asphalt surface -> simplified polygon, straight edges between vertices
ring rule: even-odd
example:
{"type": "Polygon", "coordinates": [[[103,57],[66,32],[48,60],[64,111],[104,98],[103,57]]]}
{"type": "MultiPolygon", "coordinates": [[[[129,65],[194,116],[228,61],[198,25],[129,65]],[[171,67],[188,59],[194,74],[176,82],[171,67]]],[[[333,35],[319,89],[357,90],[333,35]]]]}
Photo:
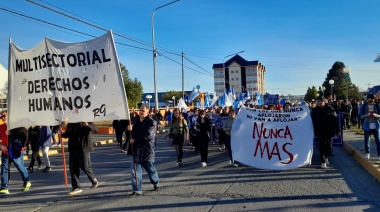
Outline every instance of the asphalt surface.
{"type": "MultiPolygon", "coordinates": [[[[143,176],[143,196],[134,198],[127,198],[127,194],[131,192],[130,158],[120,151],[114,141],[114,135],[94,135],[93,139],[97,145],[95,152],[91,154],[93,169],[100,183],[99,187],[95,189],[90,189],[91,184],[82,171],[80,180],[83,188],[88,190],[77,196],[70,196],[66,193],[71,190],[70,177],[68,187],[64,185],[62,158],[57,148],[52,148],[51,161],[53,167],[51,172],[45,173],[38,169],[29,175],[33,186],[26,192],[21,192],[22,183],[20,176],[15,168],[11,168],[11,181],[9,185],[10,195],[0,197],[0,203],[1,211],[179,211],[183,212],[190,211],[343,211],[380,211],[380,184],[376,179],[376,175],[369,172],[367,168],[360,162],[363,157],[364,146],[361,135],[344,131],[344,147],[334,147],[334,156],[330,158],[330,166],[326,169],[320,169],[319,154],[315,147],[312,165],[292,170],[282,171],[271,171],[242,166],[236,168],[228,165],[228,157],[225,152],[219,151],[217,145],[211,145],[209,151],[209,162],[207,167],[201,168],[200,158],[190,146],[185,146],[184,159],[184,165],[180,167],[176,166],[176,156],[169,140],[165,140],[162,135],[158,135],[156,163],[160,178],[160,191],[154,191],[145,172],[143,176]]],[[[371,160],[362,160],[365,165],[376,165],[378,161],[374,143],[371,147],[371,160]]],[[[25,164],[29,164],[29,160],[25,160],[25,164]]]]}

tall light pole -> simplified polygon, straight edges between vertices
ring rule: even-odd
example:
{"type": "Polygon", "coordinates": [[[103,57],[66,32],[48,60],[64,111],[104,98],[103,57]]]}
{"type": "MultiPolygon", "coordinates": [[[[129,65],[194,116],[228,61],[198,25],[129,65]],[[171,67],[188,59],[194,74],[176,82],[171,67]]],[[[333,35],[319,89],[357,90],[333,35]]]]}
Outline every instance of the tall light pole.
{"type": "Polygon", "coordinates": [[[149,109],[151,107],[150,104],[150,100],[152,97],[152,95],[146,95],[146,97],[148,100],[149,109]]]}
{"type": "Polygon", "coordinates": [[[324,93],[326,89],[323,85],[322,90],[323,96],[324,98],[324,93]]]}
{"type": "Polygon", "coordinates": [[[346,67],[344,68],[343,69],[344,74],[345,72],[346,80],[346,97],[348,100],[348,77],[351,70],[351,68],[350,67],[346,67]]]}
{"type": "MultiPolygon", "coordinates": [[[[226,58],[233,55],[237,55],[237,54],[245,52],[246,51],[239,51],[239,52],[231,54],[228,55],[223,58],[223,72],[225,72],[225,66],[224,62],[226,58]]],[[[219,92],[219,89],[218,90],[219,92]]]]}
{"type": "Polygon", "coordinates": [[[334,80],[332,79],[328,81],[330,82],[329,83],[331,87],[331,92],[333,100],[334,100],[333,88],[334,86],[334,80]]]}
{"type": "Polygon", "coordinates": [[[172,96],[173,102],[173,108],[175,105],[175,96],[172,96]]]}
{"type": "Polygon", "coordinates": [[[154,34],[154,15],[157,10],[174,3],[179,1],[181,0],[177,0],[172,2],[171,2],[156,8],[152,13],[152,35],[153,53],[153,59],[154,83],[154,87],[155,105],[155,111],[158,111],[158,98],[156,82],[156,58],[157,54],[156,50],[154,34]]]}

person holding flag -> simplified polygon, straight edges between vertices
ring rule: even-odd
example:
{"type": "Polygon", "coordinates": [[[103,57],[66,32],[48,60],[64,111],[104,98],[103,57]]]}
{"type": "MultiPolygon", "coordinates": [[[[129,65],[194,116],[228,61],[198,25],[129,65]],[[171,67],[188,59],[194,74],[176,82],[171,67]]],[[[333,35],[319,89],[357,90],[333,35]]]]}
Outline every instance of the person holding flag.
{"type": "Polygon", "coordinates": [[[129,141],[130,145],[128,149],[127,154],[132,156],[131,160],[131,164],[132,186],[133,192],[127,196],[130,198],[133,197],[142,196],[142,167],[144,167],[149,176],[150,180],[154,187],[154,190],[159,190],[159,178],[157,170],[155,167],[155,142],[156,128],[157,122],[150,117],[149,116],[149,108],[145,105],[141,105],[139,112],[139,117],[133,124],[128,125],[127,130],[131,131],[131,137],[129,141]]]}

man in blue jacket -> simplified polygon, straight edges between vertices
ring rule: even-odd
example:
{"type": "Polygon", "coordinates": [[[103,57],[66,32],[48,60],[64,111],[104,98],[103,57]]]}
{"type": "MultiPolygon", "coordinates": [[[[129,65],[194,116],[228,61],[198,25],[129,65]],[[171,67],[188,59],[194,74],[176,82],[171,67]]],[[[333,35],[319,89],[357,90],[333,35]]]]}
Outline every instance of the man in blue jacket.
{"type": "Polygon", "coordinates": [[[380,159],[380,144],[379,139],[380,119],[379,110],[377,105],[375,103],[375,97],[372,93],[367,95],[367,100],[360,109],[359,112],[359,116],[363,121],[362,127],[364,131],[364,141],[366,154],[365,156],[368,160],[370,157],[370,144],[369,140],[371,134],[374,136],[377,148],[377,150],[379,161],[380,159]]]}
{"type": "Polygon", "coordinates": [[[128,124],[128,131],[132,131],[132,134],[127,151],[128,155],[132,155],[131,160],[131,166],[132,186],[133,192],[127,196],[130,197],[142,196],[142,167],[144,167],[149,176],[150,180],[154,187],[154,190],[158,190],[158,186],[159,180],[157,169],[155,167],[155,137],[157,122],[153,119],[148,116],[149,112],[149,108],[145,105],[141,105],[139,112],[139,118],[134,121],[133,126],[128,124]]]}

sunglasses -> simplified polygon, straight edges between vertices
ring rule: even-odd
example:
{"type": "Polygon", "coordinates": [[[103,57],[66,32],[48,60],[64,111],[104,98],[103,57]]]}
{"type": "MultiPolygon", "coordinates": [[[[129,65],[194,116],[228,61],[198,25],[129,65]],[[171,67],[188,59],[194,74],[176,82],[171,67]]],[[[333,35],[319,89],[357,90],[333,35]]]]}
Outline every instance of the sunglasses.
{"type": "Polygon", "coordinates": [[[0,116],[0,118],[5,118],[7,116],[4,115],[2,116],[0,116]]]}

